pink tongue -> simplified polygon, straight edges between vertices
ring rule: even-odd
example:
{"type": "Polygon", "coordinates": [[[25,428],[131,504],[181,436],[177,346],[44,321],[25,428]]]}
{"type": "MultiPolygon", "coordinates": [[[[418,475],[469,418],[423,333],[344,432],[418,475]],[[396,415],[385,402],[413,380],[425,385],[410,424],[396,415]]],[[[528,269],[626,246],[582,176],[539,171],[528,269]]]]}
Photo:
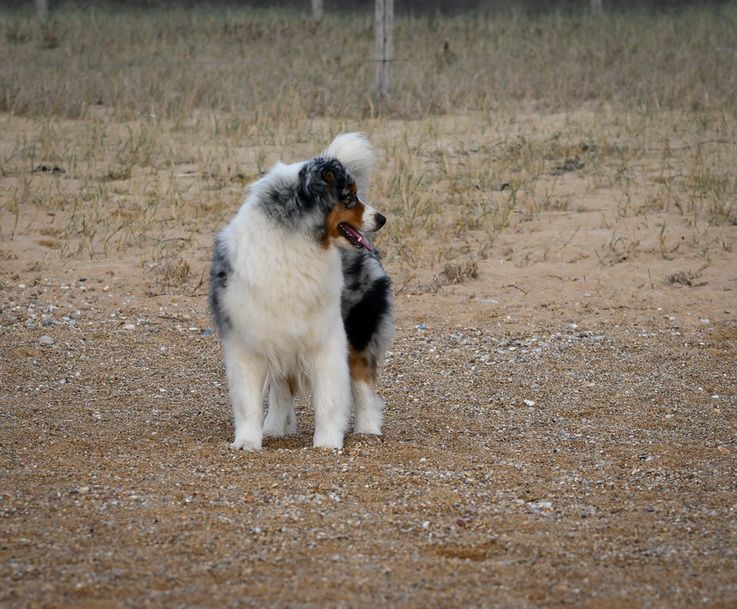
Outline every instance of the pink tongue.
{"type": "Polygon", "coordinates": [[[343,230],[348,233],[363,247],[368,251],[372,251],[374,249],[366,238],[365,238],[363,234],[344,223],[342,223],[343,230]]]}

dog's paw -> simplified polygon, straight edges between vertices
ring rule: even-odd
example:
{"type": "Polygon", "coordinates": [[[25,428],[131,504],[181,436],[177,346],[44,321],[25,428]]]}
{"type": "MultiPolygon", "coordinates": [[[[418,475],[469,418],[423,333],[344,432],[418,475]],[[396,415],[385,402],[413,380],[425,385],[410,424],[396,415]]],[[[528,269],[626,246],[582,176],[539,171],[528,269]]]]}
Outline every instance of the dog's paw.
{"type": "Polygon", "coordinates": [[[313,439],[313,448],[340,449],[343,447],[343,433],[330,433],[320,432],[322,433],[315,432],[313,439]]]}
{"type": "Polygon", "coordinates": [[[278,438],[287,435],[283,427],[284,426],[269,426],[265,424],[264,427],[264,437],[278,438]]]}
{"type": "Polygon", "coordinates": [[[237,450],[241,449],[247,451],[259,450],[262,448],[262,444],[261,440],[257,440],[245,438],[236,438],[234,442],[229,445],[230,449],[237,450]]]}
{"type": "Polygon", "coordinates": [[[377,435],[378,436],[382,435],[381,425],[374,422],[368,421],[362,422],[356,422],[354,429],[354,433],[359,434],[377,435]]]}
{"type": "Polygon", "coordinates": [[[278,421],[274,419],[270,419],[268,416],[264,422],[264,428],[263,430],[264,436],[271,437],[281,437],[296,433],[296,425],[294,429],[290,429],[288,420],[278,421]]]}
{"type": "Polygon", "coordinates": [[[381,410],[378,406],[371,408],[365,408],[357,412],[354,423],[354,432],[360,434],[381,435],[381,430],[383,419],[381,410]]]}

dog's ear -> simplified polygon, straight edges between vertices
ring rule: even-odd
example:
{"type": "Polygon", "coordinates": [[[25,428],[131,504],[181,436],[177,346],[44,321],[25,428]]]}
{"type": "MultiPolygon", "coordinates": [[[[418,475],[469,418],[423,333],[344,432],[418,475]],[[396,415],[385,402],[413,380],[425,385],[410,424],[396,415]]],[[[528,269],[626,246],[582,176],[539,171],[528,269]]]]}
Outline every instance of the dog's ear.
{"type": "Polygon", "coordinates": [[[313,201],[324,198],[327,203],[333,202],[338,192],[342,189],[347,178],[345,169],[337,159],[323,159],[319,157],[305,163],[300,172],[300,187],[305,196],[313,201]]]}

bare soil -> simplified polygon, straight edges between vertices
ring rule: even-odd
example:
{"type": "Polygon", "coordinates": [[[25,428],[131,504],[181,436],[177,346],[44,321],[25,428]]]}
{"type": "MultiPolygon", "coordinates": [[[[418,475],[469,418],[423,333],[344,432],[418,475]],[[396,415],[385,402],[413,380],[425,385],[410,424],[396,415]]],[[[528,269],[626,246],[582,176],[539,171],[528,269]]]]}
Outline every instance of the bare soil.
{"type": "MultiPolygon", "coordinates": [[[[0,604],[4,607],[713,607],[737,607],[737,253],[737,226],[699,223],[699,238],[688,244],[695,229],[674,211],[619,215],[616,188],[603,193],[594,189],[564,209],[547,209],[503,229],[482,254],[409,270],[394,240],[385,244],[387,264],[397,287],[397,335],[382,373],[381,392],[388,405],[383,438],[349,435],[342,451],[311,449],[312,413],[308,399],[299,403],[297,436],[267,442],[260,453],[231,452],[232,427],[220,350],[197,278],[206,267],[211,238],[220,218],[205,220],[183,254],[192,267],[189,284],[166,291],[143,263],[151,252],[133,250],[101,256],[47,254],[38,265],[43,210],[25,205],[17,221],[4,209],[0,303],[0,579],[0,604]],[[658,221],[684,246],[657,249],[658,221]],[[613,229],[630,236],[641,245],[629,249],[612,242],[613,229]],[[718,241],[724,245],[705,257],[702,248],[718,241]]],[[[561,166],[554,187],[567,193],[588,179],[576,165],[561,166]]],[[[391,126],[375,135],[380,150],[395,136],[391,126]]],[[[443,245],[430,234],[423,246],[431,250],[443,245]]],[[[389,176],[396,170],[388,157],[380,171],[389,176]]],[[[6,186],[19,175],[0,176],[6,186]]]]}

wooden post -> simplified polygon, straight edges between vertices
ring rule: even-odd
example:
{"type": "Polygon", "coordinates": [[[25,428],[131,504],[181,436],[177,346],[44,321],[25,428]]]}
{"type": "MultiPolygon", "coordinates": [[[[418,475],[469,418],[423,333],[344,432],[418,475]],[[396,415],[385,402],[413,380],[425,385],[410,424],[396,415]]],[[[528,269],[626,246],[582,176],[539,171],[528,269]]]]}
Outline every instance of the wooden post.
{"type": "Polygon", "coordinates": [[[380,102],[384,100],[391,94],[392,84],[394,53],[393,33],[394,29],[394,0],[375,0],[375,60],[376,66],[373,90],[373,96],[376,101],[380,102]]]}
{"type": "Polygon", "coordinates": [[[314,21],[321,21],[324,15],[323,0],[312,0],[312,16],[314,21]]]}
{"type": "Polygon", "coordinates": [[[40,21],[45,22],[48,17],[48,5],[47,0],[34,0],[37,15],[40,21]]]}
{"type": "Polygon", "coordinates": [[[596,15],[600,15],[603,14],[603,0],[591,0],[590,4],[591,6],[591,12],[596,15]]]}

